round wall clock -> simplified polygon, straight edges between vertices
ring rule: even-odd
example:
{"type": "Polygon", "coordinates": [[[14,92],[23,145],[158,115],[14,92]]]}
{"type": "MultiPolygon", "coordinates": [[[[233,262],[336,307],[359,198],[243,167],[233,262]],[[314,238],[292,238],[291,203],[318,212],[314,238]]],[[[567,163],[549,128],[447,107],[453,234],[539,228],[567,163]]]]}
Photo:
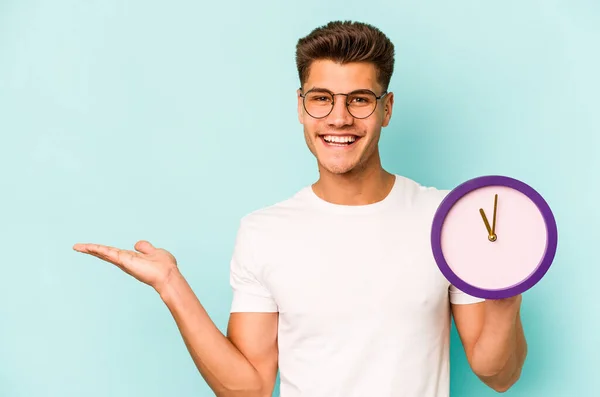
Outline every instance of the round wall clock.
{"type": "Polygon", "coordinates": [[[530,186],[516,179],[504,176],[491,175],[478,177],[464,182],[449,192],[439,205],[433,219],[431,233],[431,244],[434,257],[440,270],[450,283],[467,294],[484,299],[498,299],[511,297],[523,293],[537,284],[549,269],[556,253],[558,236],[555,218],[549,206],[542,196],[530,186]]]}

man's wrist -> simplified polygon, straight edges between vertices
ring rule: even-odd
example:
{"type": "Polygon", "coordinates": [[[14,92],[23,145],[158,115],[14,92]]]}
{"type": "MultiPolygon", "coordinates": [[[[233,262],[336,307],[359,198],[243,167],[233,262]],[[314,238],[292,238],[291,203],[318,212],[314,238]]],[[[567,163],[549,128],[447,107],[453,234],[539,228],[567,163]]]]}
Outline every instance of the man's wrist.
{"type": "Polygon", "coordinates": [[[177,290],[180,286],[185,284],[185,279],[176,266],[170,270],[169,274],[164,278],[166,279],[154,288],[164,302],[167,303],[172,300],[174,294],[177,294],[177,290]]]}

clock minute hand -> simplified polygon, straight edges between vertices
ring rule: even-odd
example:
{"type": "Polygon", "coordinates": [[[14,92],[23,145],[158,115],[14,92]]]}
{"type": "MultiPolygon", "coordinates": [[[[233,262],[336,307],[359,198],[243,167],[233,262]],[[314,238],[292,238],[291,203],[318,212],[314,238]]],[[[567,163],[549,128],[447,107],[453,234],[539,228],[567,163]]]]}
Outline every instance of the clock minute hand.
{"type": "Polygon", "coordinates": [[[494,203],[493,218],[491,231],[491,235],[494,236],[495,236],[496,218],[497,209],[498,195],[496,194],[495,196],[494,203]]]}

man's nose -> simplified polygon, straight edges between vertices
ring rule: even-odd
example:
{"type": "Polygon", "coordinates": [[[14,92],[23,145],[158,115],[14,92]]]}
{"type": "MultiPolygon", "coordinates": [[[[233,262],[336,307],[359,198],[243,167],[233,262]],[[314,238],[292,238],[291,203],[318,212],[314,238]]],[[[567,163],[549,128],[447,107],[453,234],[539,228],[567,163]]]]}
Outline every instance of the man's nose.
{"type": "Polygon", "coordinates": [[[328,122],[333,126],[338,127],[338,128],[346,125],[352,124],[354,119],[352,115],[349,112],[346,105],[346,97],[338,97],[334,102],[333,108],[328,118],[328,122]]]}

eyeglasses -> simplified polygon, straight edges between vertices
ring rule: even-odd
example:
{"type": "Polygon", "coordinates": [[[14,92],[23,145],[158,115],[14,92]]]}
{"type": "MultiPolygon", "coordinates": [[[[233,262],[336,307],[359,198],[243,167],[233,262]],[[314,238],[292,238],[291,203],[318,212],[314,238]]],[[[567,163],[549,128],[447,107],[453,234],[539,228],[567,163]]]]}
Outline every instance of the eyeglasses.
{"type": "Polygon", "coordinates": [[[305,110],[311,117],[319,119],[326,117],[331,113],[335,104],[334,96],[341,95],[346,97],[346,107],[348,111],[354,118],[361,119],[369,117],[376,109],[378,100],[384,97],[388,92],[384,92],[382,95],[378,96],[372,91],[365,89],[356,90],[346,94],[342,93],[335,94],[328,90],[322,89],[312,89],[305,93],[300,95],[303,99],[303,105],[305,110]]]}

